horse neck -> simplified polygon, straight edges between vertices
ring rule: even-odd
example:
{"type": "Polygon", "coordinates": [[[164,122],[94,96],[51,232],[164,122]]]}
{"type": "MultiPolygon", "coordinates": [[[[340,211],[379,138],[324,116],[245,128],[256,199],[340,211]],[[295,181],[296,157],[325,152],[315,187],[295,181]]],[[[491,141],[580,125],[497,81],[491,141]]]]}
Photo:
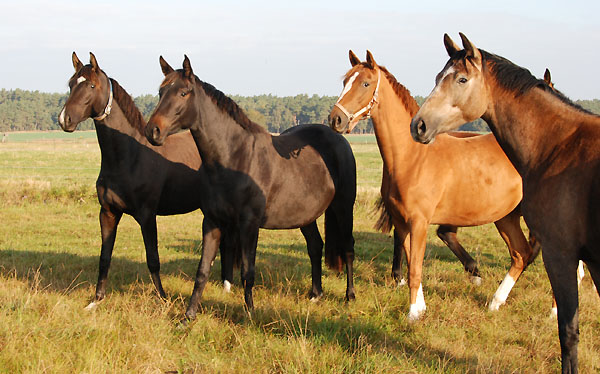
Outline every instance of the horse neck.
{"type": "Polygon", "coordinates": [[[384,168],[391,172],[396,165],[408,165],[410,160],[419,157],[426,147],[412,140],[410,133],[410,123],[412,116],[409,110],[401,99],[396,93],[387,79],[382,79],[380,89],[378,102],[371,112],[371,116],[377,141],[384,164],[384,168]]]}
{"type": "Polygon", "coordinates": [[[506,91],[498,87],[490,87],[492,103],[482,118],[488,123],[498,142],[519,173],[524,177],[530,171],[535,172],[538,165],[542,165],[546,163],[563,143],[577,130],[577,126],[572,123],[575,118],[589,116],[571,107],[550,93],[538,88],[533,88],[516,99],[514,93],[506,91]]]}
{"type": "Polygon", "coordinates": [[[136,157],[139,147],[131,147],[132,141],[141,145],[150,146],[145,137],[128,121],[117,100],[114,99],[111,113],[101,121],[94,120],[99,145],[101,150],[102,158],[102,163],[106,165],[116,165],[126,163],[136,157]]]}
{"type": "Polygon", "coordinates": [[[233,118],[216,104],[203,90],[201,86],[197,84],[197,92],[202,92],[196,96],[195,103],[200,114],[190,129],[205,168],[218,167],[225,167],[233,169],[238,169],[240,164],[250,159],[247,154],[253,148],[256,141],[255,134],[245,129],[233,118]]]}

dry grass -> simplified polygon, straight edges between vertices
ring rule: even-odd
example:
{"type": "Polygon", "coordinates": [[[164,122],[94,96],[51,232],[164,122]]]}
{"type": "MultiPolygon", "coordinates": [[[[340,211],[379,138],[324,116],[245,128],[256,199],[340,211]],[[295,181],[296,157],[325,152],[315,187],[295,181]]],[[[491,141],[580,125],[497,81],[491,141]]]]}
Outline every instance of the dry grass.
{"type": "MultiPolygon", "coordinates": [[[[359,165],[359,195],[355,216],[357,302],[344,303],[345,276],[324,271],[325,298],[315,304],[306,300],[310,284],[309,261],[300,231],[261,231],[257,258],[256,313],[249,319],[243,308],[243,295],[237,281],[231,294],[221,292],[218,259],[202,300],[202,311],[193,325],[183,328],[178,325],[192,288],[192,279],[199,260],[201,212],[158,219],[163,282],[170,299],[162,301],[156,297],[148,274],[139,226],[128,216],[120,224],[109,280],[107,299],[92,313],[82,311],[94,293],[100,243],[97,204],[93,197],[93,185],[84,174],[74,189],[83,188],[85,197],[80,199],[68,184],[49,177],[50,184],[2,182],[0,191],[0,372],[163,373],[250,372],[269,373],[534,373],[557,372],[560,362],[556,323],[548,317],[551,299],[549,284],[540,258],[527,270],[499,312],[487,312],[487,303],[509,267],[508,252],[492,225],[460,230],[462,242],[478,261],[485,282],[479,287],[472,285],[456,259],[430,231],[425,268],[424,290],[428,308],[423,320],[416,324],[407,323],[408,289],[394,287],[390,277],[392,239],[373,230],[372,204],[378,194],[377,153],[376,144],[354,145],[359,165]],[[40,198],[22,198],[25,188],[39,192],[40,198]]],[[[587,276],[581,286],[580,325],[580,370],[585,373],[600,370],[600,302],[587,276]]],[[[97,167],[98,150],[83,146],[56,153],[51,149],[37,148],[13,158],[0,150],[0,164],[26,162],[38,157],[48,167],[80,157],[79,167],[97,167]]],[[[77,179],[77,169],[69,178],[77,179]]]]}

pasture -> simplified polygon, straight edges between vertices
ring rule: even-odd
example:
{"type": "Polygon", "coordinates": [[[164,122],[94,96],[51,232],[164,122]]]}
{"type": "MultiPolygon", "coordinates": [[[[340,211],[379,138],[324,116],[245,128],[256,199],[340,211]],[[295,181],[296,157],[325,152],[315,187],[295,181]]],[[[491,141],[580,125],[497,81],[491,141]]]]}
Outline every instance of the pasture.
{"type": "MultiPolygon", "coordinates": [[[[185,328],[178,325],[193,287],[193,279],[200,255],[201,211],[181,216],[158,217],[159,245],[163,283],[169,298],[165,302],[156,297],[145,261],[145,254],[139,227],[130,216],[124,216],[119,227],[105,299],[93,313],[82,310],[92,300],[97,276],[100,240],[95,183],[100,163],[100,153],[95,138],[77,132],[54,139],[0,143],[0,372],[169,373],[239,372],[282,373],[533,373],[556,372],[561,368],[556,321],[550,318],[551,293],[541,256],[526,270],[499,312],[488,312],[487,305],[511,264],[506,247],[492,225],[462,229],[458,232],[463,244],[478,262],[484,282],[479,287],[471,284],[458,261],[436,236],[434,228],[429,229],[423,284],[427,309],[422,321],[411,325],[406,318],[409,304],[407,287],[395,287],[390,274],[392,251],[391,236],[374,231],[374,207],[381,179],[381,161],[374,137],[350,137],[357,161],[359,193],[355,207],[355,267],[356,303],[344,303],[345,276],[324,269],[324,296],[318,303],[309,303],[310,265],[301,231],[260,231],[257,258],[257,278],[254,294],[256,310],[251,319],[244,310],[238,271],[231,294],[224,293],[220,283],[220,262],[217,256],[196,322],[185,328]]],[[[600,302],[586,273],[580,289],[580,372],[600,371],[600,302]]]]}

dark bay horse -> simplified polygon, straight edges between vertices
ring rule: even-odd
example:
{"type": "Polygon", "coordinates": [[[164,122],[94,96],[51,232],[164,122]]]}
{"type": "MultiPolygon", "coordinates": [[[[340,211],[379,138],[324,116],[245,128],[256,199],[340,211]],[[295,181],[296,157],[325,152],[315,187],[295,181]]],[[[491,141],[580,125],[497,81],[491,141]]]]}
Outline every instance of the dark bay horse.
{"type": "Polygon", "coordinates": [[[445,34],[444,43],[450,58],[436,78],[436,87],[411,121],[411,134],[415,140],[422,143],[431,143],[437,135],[481,117],[487,122],[497,140],[523,179],[523,193],[522,210],[527,225],[543,246],[543,259],[558,306],[558,330],[560,341],[563,373],[576,373],[578,369],[577,347],[579,339],[577,270],[579,259],[585,262],[596,287],[600,291],[600,117],[581,108],[524,69],[503,58],[476,48],[461,32],[462,50],[445,34]]]}
{"type": "Polygon", "coordinates": [[[356,171],[355,160],[350,146],[344,137],[321,125],[299,125],[278,136],[273,136],[260,126],[250,121],[237,104],[211,85],[199,80],[194,74],[189,60],[186,55],[182,69],[175,71],[161,56],[160,64],[165,77],[159,89],[160,100],[146,126],[146,136],[155,145],[163,144],[169,135],[184,129],[190,129],[203,162],[200,170],[208,182],[207,193],[203,195],[202,209],[204,214],[202,254],[191,299],[186,314],[187,319],[195,318],[198,306],[222,232],[231,233],[240,247],[242,259],[242,281],[245,287],[245,301],[249,310],[253,309],[252,289],[254,281],[256,248],[259,228],[276,229],[300,228],[306,239],[311,262],[313,284],[310,296],[315,299],[322,294],[321,279],[321,260],[323,243],[315,220],[325,212],[325,250],[326,264],[340,271],[345,262],[347,274],[346,299],[354,299],[353,272],[354,246],[353,231],[353,209],[356,192],[356,171]]]}
{"type": "MultiPolygon", "coordinates": [[[[90,53],[90,64],[84,66],[74,52],[72,58],[75,73],[69,80],[70,94],[59,116],[59,124],[64,131],[73,132],[79,123],[93,117],[101,153],[101,167],[96,186],[100,207],[100,222],[102,242],[95,299],[87,308],[94,308],[105,296],[106,284],[118,225],[123,213],[131,215],[140,226],[146,250],[147,264],[157,291],[161,297],[165,297],[159,273],[160,267],[157,239],[156,216],[187,213],[199,209],[201,202],[199,186],[201,160],[192,137],[188,132],[171,137],[163,147],[153,147],[142,133],[146,123],[130,96],[115,79],[110,79],[99,67],[95,56],[90,53]]],[[[222,277],[227,291],[232,279],[232,263],[227,262],[232,259],[222,255],[222,277]]]]}
{"type": "Polygon", "coordinates": [[[438,235],[464,263],[466,268],[476,269],[473,260],[456,239],[456,227],[481,225],[494,222],[501,236],[507,244],[511,258],[511,266],[489,305],[490,310],[497,310],[506,300],[511,289],[525,268],[536,257],[520,227],[520,212],[518,208],[522,195],[521,178],[491,134],[478,136],[468,134],[444,135],[436,144],[428,146],[415,143],[411,138],[409,125],[412,117],[418,110],[418,105],[407,89],[384,67],[377,64],[371,53],[367,52],[367,62],[362,62],[350,51],[351,68],[346,74],[342,93],[330,114],[330,126],[339,132],[350,131],[361,118],[371,115],[377,140],[384,165],[384,173],[381,191],[388,223],[381,225],[388,231],[393,223],[396,237],[404,244],[409,270],[410,304],[409,320],[417,320],[426,308],[421,285],[423,260],[425,254],[427,227],[431,224],[439,224],[438,235]]]}

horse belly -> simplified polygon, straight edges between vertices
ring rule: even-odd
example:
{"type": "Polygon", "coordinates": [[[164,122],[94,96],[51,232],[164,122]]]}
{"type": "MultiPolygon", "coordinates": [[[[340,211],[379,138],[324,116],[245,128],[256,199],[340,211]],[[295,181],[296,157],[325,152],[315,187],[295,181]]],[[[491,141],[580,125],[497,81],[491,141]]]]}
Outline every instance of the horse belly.
{"type": "Polygon", "coordinates": [[[473,178],[465,178],[461,183],[446,190],[445,195],[436,209],[432,223],[447,224],[459,226],[476,226],[494,222],[504,217],[514,210],[522,199],[522,187],[521,180],[516,171],[507,173],[500,172],[494,175],[484,175],[473,178]]]}
{"type": "Polygon", "coordinates": [[[286,183],[269,195],[266,208],[266,215],[264,223],[261,227],[269,229],[287,229],[303,227],[314,221],[323,214],[334,198],[335,190],[332,179],[327,177],[325,185],[321,184],[317,185],[310,183],[286,183]]]}

